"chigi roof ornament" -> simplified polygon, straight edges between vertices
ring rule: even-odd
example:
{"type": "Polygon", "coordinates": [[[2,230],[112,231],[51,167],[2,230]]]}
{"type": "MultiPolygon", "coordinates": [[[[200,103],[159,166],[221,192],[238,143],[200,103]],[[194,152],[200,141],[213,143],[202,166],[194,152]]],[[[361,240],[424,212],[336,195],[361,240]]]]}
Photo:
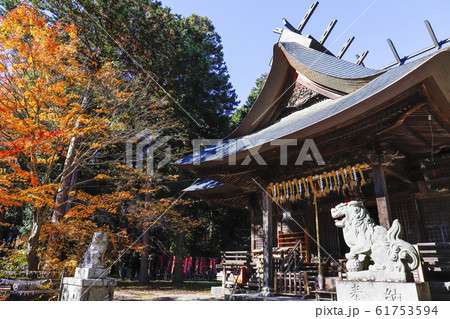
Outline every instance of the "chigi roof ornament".
{"type": "Polygon", "coordinates": [[[293,32],[300,34],[302,34],[301,33],[303,29],[306,25],[319,3],[317,0],[316,2],[311,5],[301,22],[297,28],[293,27],[287,20],[283,18],[283,23],[285,24],[286,28],[293,32]]]}
{"type": "Polygon", "coordinates": [[[439,49],[446,43],[450,42],[450,38],[444,39],[446,40],[438,41],[438,40],[435,34],[429,21],[425,20],[424,22],[432,39],[433,43],[433,45],[417,52],[401,58],[400,57],[391,39],[387,39],[387,41],[389,45],[396,60],[396,62],[394,62],[380,69],[383,70],[389,68],[395,65],[399,65],[403,64],[407,60],[422,54],[433,49],[439,49]]]}
{"type": "MultiPolygon", "coordinates": [[[[429,21],[425,19],[425,23],[433,43],[433,45],[417,52],[401,58],[398,53],[391,39],[386,39],[391,49],[396,61],[380,69],[380,70],[384,70],[396,65],[401,65],[409,59],[413,58],[433,49],[440,49],[446,43],[450,42],[450,38],[440,41],[437,38],[429,21]]],[[[304,28],[320,2],[316,1],[310,7],[303,18],[299,26],[296,29],[290,22],[283,18],[283,22],[286,28],[292,32],[301,35],[304,28]]],[[[333,29],[337,22],[337,20],[333,20],[326,29],[318,42],[323,45],[333,29]]],[[[336,57],[341,59],[355,38],[353,36],[346,41],[346,42],[340,50],[336,57]]],[[[364,66],[363,61],[366,57],[369,51],[364,51],[361,55],[355,54],[357,60],[355,64],[364,66]]],[[[283,30],[277,27],[274,31],[276,33],[281,34],[283,30]]]]}
{"type": "MultiPolygon", "coordinates": [[[[320,2],[316,1],[310,7],[303,18],[299,26],[296,28],[288,21],[284,18],[282,19],[285,26],[288,30],[297,34],[301,34],[302,31],[320,2]]],[[[337,20],[333,20],[327,27],[323,34],[318,42],[323,45],[333,29],[337,22],[337,20]]],[[[342,58],[345,53],[355,38],[354,37],[349,38],[336,56],[338,58],[342,58]]],[[[360,65],[362,64],[362,60],[364,59],[368,52],[367,50],[362,56],[361,60],[358,59],[357,64],[360,65]]],[[[278,28],[273,31],[276,33],[281,34],[282,30],[278,28]]]]}

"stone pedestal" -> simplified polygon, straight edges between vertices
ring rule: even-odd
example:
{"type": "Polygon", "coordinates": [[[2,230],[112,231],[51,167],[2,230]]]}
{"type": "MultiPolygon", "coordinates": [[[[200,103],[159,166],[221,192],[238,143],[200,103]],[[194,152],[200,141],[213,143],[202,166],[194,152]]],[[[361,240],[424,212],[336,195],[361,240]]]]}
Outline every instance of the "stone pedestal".
{"type": "Polygon", "coordinates": [[[222,297],[226,295],[230,295],[232,293],[232,289],[230,288],[223,287],[219,286],[214,286],[212,287],[211,288],[211,294],[215,296],[222,296],[222,297]]]}
{"type": "Polygon", "coordinates": [[[265,297],[272,297],[273,295],[273,289],[267,287],[263,287],[260,292],[259,295],[265,297]]]}
{"type": "Polygon", "coordinates": [[[117,284],[116,280],[108,279],[88,279],[69,277],[63,278],[63,287],[61,299],[63,301],[112,301],[114,296],[114,289],[117,284]]]}
{"type": "Polygon", "coordinates": [[[366,281],[387,282],[413,282],[413,276],[411,272],[387,271],[375,271],[370,269],[363,271],[347,271],[347,279],[350,281],[366,281]]]}
{"type": "Polygon", "coordinates": [[[106,279],[106,270],[102,267],[78,267],[75,271],[75,277],[69,277],[63,278],[63,286],[61,298],[62,301],[113,301],[114,289],[117,285],[117,281],[112,279],[106,279]]]}
{"type": "Polygon", "coordinates": [[[117,284],[117,280],[106,279],[107,272],[103,265],[103,257],[107,247],[107,234],[103,232],[94,233],[92,241],[84,255],[84,261],[81,267],[76,268],[75,273],[75,277],[71,277],[63,278],[62,286],[62,291],[60,300],[65,301],[113,301],[114,289],[117,284]]]}
{"type": "Polygon", "coordinates": [[[424,282],[419,283],[409,282],[390,282],[346,280],[344,281],[336,281],[337,301],[355,301],[359,300],[364,301],[431,301],[431,298],[428,283],[424,282]]]}
{"type": "Polygon", "coordinates": [[[106,278],[107,273],[103,267],[77,267],[75,271],[75,278],[92,279],[101,279],[106,278]]]}

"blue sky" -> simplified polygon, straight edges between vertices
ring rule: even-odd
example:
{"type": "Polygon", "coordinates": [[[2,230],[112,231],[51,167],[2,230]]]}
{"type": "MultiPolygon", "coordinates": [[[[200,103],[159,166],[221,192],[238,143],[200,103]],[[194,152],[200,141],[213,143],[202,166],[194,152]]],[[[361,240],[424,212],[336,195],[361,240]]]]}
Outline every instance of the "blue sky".
{"type": "MultiPolygon", "coordinates": [[[[355,39],[342,59],[356,63],[355,55],[370,50],[364,62],[366,67],[379,68],[396,61],[385,39],[390,38],[394,43],[401,58],[433,44],[424,23],[425,18],[430,22],[439,41],[450,37],[450,0],[320,0],[317,8],[302,33],[309,34],[319,39],[331,20],[338,19],[337,24],[324,45],[336,55],[348,38],[355,35],[355,39]],[[371,6],[364,16],[359,16],[371,6]]],[[[273,45],[277,42],[279,36],[271,31],[283,27],[282,18],[285,18],[296,27],[314,0],[229,0],[225,1],[211,0],[161,0],[164,5],[172,8],[172,12],[187,16],[193,13],[210,18],[222,39],[225,60],[231,77],[231,81],[243,105],[257,77],[270,70],[269,64],[272,54],[273,45]]]]}

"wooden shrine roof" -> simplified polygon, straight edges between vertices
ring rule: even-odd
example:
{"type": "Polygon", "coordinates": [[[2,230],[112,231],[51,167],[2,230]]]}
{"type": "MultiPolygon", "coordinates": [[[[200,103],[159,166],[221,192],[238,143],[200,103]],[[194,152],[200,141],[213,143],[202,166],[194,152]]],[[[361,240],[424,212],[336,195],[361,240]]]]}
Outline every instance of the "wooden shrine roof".
{"type": "Polygon", "coordinates": [[[311,36],[296,34],[284,28],[280,37],[279,42],[274,44],[272,66],[264,86],[260,94],[248,114],[238,127],[228,138],[234,138],[249,134],[270,125],[271,116],[276,110],[286,87],[291,79],[289,74],[293,71],[298,72],[300,83],[311,89],[330,98],[335,98],[353,92],[386,71],[376,70],[351,63],[336,57],[328,51],[311,36]]]}
{"type": "MultiPolygon", "coordinates": [[[[415,61],[383,71],[374,70],[358,66],[336,58],[323,50],[308,48],[316,45],[313,39],[299,35],[289,35],[288,40],[282,38],[275,46],[272,67],[265,85],[254,105],[237,130],[230,135],[228,139],[178,161],[173,164],[207,179],[185,190],[201,198],[227,206],[242,208],[250,207],[251,194],[260,190],[254,181],[269,181],[307,171],[307,167],[289,167],[277,165],[280,157],[280,145],[272,142],[287,139],[303,140],[312,137],[324,158],[337,165],[354,160],[359,163],[358,156],[371,139],[391,147],[405,155],[414,156],[450,147],[450,48],[442,49],[415,61]],[[297,72],[296,81],[327,98],[317,103],[288,115],[272,123],[281,96],[292,77],[292,71],[297,72]],[[268,166],[240,165],[256,149],[268,166]],[[231,158],[237,165],[229,165],[231,158]],[[357,157],[350,160],[349,153],[357,157]],[[297,36],[297,43],[290,40],[297,36]]],[[[290,156],[298,155],[299,148],[289,148],[290,156]]]]}
{"type": "Polygon", "coordinates": [[[313,106],[296,112],[286,117],[266,128],[240,138],[230,139],[207,148],[197,153],[184,158],[174,163],[176,165],[198,173],[205,167],[225,165],[229,160],[230,156],[236,157],[237,161],[248,156],[251,148],[258,148],[263,151],[280,147],[270,143],[281,139],[303,139],[345,124],[370,114],[371,111],[376,111],[380,104],[387,102],[408,89],[428,79],[432,79],[445,101],[446,105],[441,105],[441,114],[436,114],[448,126],[450,93],[450,75],[444,71],[450,63],[450,49],[443,49],[435,53],[407,64],[391,69],[355,92],[333,100],[322,101],[313,106]]]}

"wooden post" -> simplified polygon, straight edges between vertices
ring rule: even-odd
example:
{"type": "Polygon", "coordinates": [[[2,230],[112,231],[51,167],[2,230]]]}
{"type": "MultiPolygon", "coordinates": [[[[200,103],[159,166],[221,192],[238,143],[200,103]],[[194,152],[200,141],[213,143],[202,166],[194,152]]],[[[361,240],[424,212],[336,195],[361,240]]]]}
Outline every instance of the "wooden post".
{"type": "Polygon", "coordinates": [[[227,266],[223,265],[223,269],[222,270],[223,274],[222,281],[222,287],[224,288],[226,287],[227,273],[226,267],[227,266]]]}
{"type": "Polygon", "coordinates": [[[424,224],[422,219],[420,210],[418,200],[414,198],[414,200],[413,198],[416,214],[417,236],[416,238],[417,242],[425,242],[426,240],[424,224]]]}
{"type": "Polygon", "coordinates": [[[386,181],[384,170],[381,165],[374,165],[372,169],[373,173],[373,178],[374,182],[376,199],[379,219],[380,225],[388,229],[389,229],[391,222],[392,222],[391,213],[388,194],[387,190],[386,181]]]}
{"type": "Polygon", "coordinates": [[[280,238],[279,234],[282,233],[283,226],[282,225],[282,220],[277,222],[277,228],[276,232],[277,236],[277,242],[279,248],[280,245],[280,238]]]}
{"type": "Polygon", "coordinates": [[[253,252],[256,248],[255,235],[256,237],[255,230],[255,219],[253,216],[251,219],[251,252],[253,256],[253,252]]]}
{"type": "Polygon", "coordinates": [[[264,192],[262,194],[262,202],[263,224],[263,261],[264,259],[263,268],[263,293],[269,294],[273,292],[273,254],[272,247],[273,243],[272,236],[273,236],[272,231],[272,203],[268,193],[264,192]]]}

